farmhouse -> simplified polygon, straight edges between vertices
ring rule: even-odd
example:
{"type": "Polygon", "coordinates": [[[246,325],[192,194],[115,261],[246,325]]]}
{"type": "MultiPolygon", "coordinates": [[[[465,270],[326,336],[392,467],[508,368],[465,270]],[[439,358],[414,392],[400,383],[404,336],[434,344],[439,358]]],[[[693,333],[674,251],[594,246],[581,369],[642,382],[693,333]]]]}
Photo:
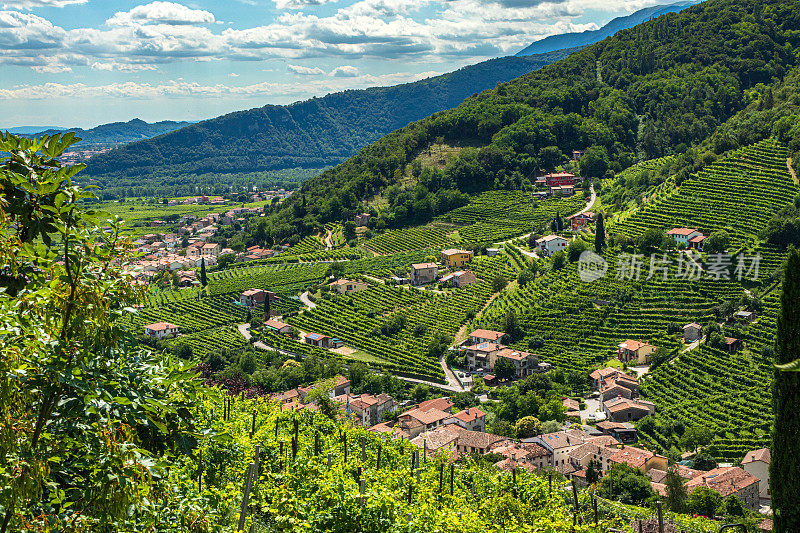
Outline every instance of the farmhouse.
{"type": "Polygon", "coordinates": [[[487,369],[491,369],[494,357],[499,350],[504,349],[501,344],[490,342],[481,342],[483,343],[465,346],[466,353],[467,365],[469,370],[477,370],[478,368],[487,369]]]}
{"type": "Polygon", "coordinates": [[[759,479],[739,467],[719,467],[695,477],[687,482],[686,487],[689,492],[699,486],[705,486],[717,492],[723,498],[733,495],[739,497],[748,509],[755,510],[759,509],[759,479]]]}
{"type": "Polygon", "coordinates": [[[279,321],[274,319],[267,319],[264,323],[265,328],[280,334],[288,334],[292,329],[290,325],[279,321]]]}
{"type": "Polygon", "coordinates": [[[243,292],[240,296],[240,303],[248,307],[254,307],[258,305],[263,305],[266,299],[267,295],[267,291],[260,289],[252,288],[243,292]]]}
{"type": "Polygon", "coordinates": [[[590,375],[590,382],[593,390],[600,392],[600,402],[617,397],[633,398],[638,397],[638,381],[630,375],[624,373],[618,369],[609,366],[608,368],[595,370],[590,375]]]}
{"type": "Polygon", "coordinates": [[[668,235],[673,237],[678,245],[687,245],[692,238],[704,235],[696,229],[692,228],[680,227],[682,228],[676,228],[670,229],[667,233],[668,235]]]}
{"type": "Polygon", "coordinates": [[[701,252],[703,251],[703,245],[705,240],[708,236],[702,234],[693,237],[688,240],[688,247],[692,248],[701,252]]]}
{"type": "Polygon", "coordinates": [[[340,279],[329,284],[331,290],[340,294],[347,294],[364,290],[366,290],[369,286],[366,282],[354,281],[344,279],[340,279]]]}
{"type": "Polygon", "coordinates": [[[767,499],[771,499],[769,480],[769,469],[771,461],[771,451],[767,448],[753,450],[748,452],[742,461],[741,466],[744,470],[759,480],[759,497],[767,499]]]}
{"type": "Polygon", "coordinates": [[[186,257],[200,257],[202,254],[201,250],[201,246],[194,244],[195,245],[191,245],[187,246],[186,251],[186,257]]]}
{"type": "Polygon", "coordinates": [[[568,243],[567,239],[557,235],[549,235],[536,240],[537,247],[542,251],[545,256],[551,256],[558,251],[563,250],[567,247],[568,243]]]}
{"type": "Polygon", "coordinates": [[[702,327],[699,323],[694,322],[683,326],[684,338],[684,343],[690,343],[700,339],[702,336],[702,327]]]}
{"type": "Polygon", "coordinates": [[[618,345],[618,357],[620,361],[628,363],[632,362],[635,364],[646,364],[650,362],[650,356],[655,350],[656,347],[644,342],[635,340],[626,340],[626,341],[618,345]]]}
{"type": "Polygon", "coordinates": [[[451,268],[456,267],[462,267],[471,261],[473,255],[472,251],[461,249],[448,249],[441,252],[441,263],[451,268]]]}
{"type": "Polygon", "coordinates": [[[505,333],[491,330],[477,329],[469,334],[468,342],[471,344],[477,344],[490,342],[493,343],[498,343],[505,335],[505,333]]]}
{"type": "Polygon", "coordinates": [[[170,336],[175,337],[179,332],[179,327],[176,325],[164,322],[159,322],[144,326],[145,335],[159,339],[161,339],[170,336]]]}
{"type": "Polygon", "coordinates": [[[356,224],[357,227],[361,227],[366,226],[369,224],[371,218],[371,214],[367,213],[363,213],[355,216],[354,220],[356,224]]]}
{"type": "Polygon", "coordinates": [[[581,213],[570,216],[568,219],[571,225],[571,229],[574,231],[587,227],[590,223],[594,221],[595,217],[595,213],[590,211],[585,212],[581,213]]]}
{"type": "Polygon", "coordinates": [[[333,347],[335,339],[325,335],[314,333],[308,333],[304,338],[304,343],[327,349],[333,347]]]}
{"type": "Polygon", "coordinates": [[[412,285],[420,285],[429,283],[435,280],[438,274],[438,266],[434,263],[417,263],[411,265],[410,277],[412,285]]]}
{"type": "Polygon", "coordinates": [[[569,173],[552,173],[544,176],[545,183],[548,187],[559,186],[573,186],[576,181],[576,175],[569,173]]]}
{"type": "Polygon", "coordinates": [[[475,275],[472,271],[466,270],[460,270],[447,275],[442,278],[442,282],[450,283],[453,287],[460,288],[474,284],[478,281],[475,275]]]}

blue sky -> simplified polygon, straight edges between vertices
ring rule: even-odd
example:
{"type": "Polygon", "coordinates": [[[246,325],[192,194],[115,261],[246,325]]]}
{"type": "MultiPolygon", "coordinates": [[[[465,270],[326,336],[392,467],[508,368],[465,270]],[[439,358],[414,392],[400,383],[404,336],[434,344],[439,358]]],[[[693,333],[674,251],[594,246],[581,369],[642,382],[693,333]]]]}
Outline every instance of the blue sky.
{"type": "Polygon", "coordinates": [[[597,28],[613,18],[664,1],[650,0],[198,0],[180,2],[101,0],[0,0],[0,127],[31,125],[90,127],[101,123],[136,118],[147,120],[200,120],[232,111],[272,104],[284,104],[345,89],[408,82],[457,69],[489,58],[513,54],[534,40],[553,34],[597,28]]]}

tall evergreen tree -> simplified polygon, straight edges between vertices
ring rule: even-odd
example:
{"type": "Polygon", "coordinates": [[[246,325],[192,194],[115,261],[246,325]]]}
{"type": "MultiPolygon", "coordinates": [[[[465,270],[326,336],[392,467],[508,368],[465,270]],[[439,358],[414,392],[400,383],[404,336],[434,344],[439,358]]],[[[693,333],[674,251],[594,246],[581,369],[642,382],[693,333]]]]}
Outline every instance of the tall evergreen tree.
{"type": "Polygon", "coordinates": [[[596,225],[595,238],[595,249],[597,253],[601,253],[605,247],[606,243],[606,238],[604,226],[604,218],[601,212],[597,217],[596,225]]]}
{"type": "Polygon", "coordinates": [[[665,480],[666,492],[666,502],[667,506],[672,512],[681,513],[686,512],[688,495],[684,480],[679,474],[676,467],[673,466],[668,469],[665,480]]]}
{"type": "MultiPolygon", "coordinates": [[[[774,530],[778,533],[800,532],[800,487],[796,484],[800,476],[800,463],[797,459],[800,439],[800,372],[776,369],[772,388],[774,419],[770,471],[770,484],[774,514],[774,530]]],[[[781,309],[777,322],[777,332],[774,353],[775,363],[779,365],[793,362],[800,354],[800,276],[800,250],[792,248],[786,263],[781,300],[781,309]]]]}
{"type": "Polygon", "coordinates": [[[206,270],[205,259],[201,257],[200,281],[202,286],[205,287],[207,286],[207,279],[206,270]]]}

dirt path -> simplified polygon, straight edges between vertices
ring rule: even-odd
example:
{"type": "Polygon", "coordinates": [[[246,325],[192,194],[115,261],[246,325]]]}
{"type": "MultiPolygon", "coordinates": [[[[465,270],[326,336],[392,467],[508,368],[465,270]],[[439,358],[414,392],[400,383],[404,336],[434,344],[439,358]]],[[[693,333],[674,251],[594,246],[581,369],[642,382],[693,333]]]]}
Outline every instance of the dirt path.
{"type": "Polygon", "coordinates": [[[331,231],[328,227],[326,230],[326,236],[324,240],[324,242],[326,246],[329,250],[333,248],[332,239],[332,233],[331,231]]]}
{"type": "Polygon", "coordinates": [[[787,159],[787,167],[790,174],[795,184],[800,184],[800,181],[798,181],[798,177],[793,167],[793,161],[791,157],[787,159]]]}
{"type": "Polygon", "coordinates": [[[304,291],[300,296],[300,299],[302,303],[308,307],[308,309],[314,309],[316,306],[316,304],[310,300],[308,291],[304,291]]]}
{"type": "MultiPolygon", "coordinates": [[[[463,341],[467,338],[467,330],[470,320],[459,329],[455,335],[454,344],[457,344],[463,341]]],[[[497,296],[499,296],[500,292],[497,292],[492,295],[487,302],[479,311],[476,316],[473,320],[477,320],[481,315],[484,310],[490,305],[497,296]]]]}

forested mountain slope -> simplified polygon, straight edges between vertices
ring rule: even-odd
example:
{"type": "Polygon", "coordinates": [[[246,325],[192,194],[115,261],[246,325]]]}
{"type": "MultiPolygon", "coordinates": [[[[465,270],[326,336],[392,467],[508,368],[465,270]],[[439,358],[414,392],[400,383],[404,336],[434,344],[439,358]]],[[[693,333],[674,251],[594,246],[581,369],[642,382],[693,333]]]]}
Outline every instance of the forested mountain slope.
{"type": "Polygon", "coordinates": [[[667,13],[679,12],[693,4],[697,3],[697,0],[689,2],[680,2],[672,4],[654,6],[642,9],[627,16],[617,17],[599,29],[550,36],[534,42],[516,54],[516,56],[524,56],[549,52],[555,50],[570,47],[590,45],[613,35],[620,30],[629,28],[667,13]]]}
{"type": "MultiPolygon", "coordinates": [[[[184,121],[164,121],[149,123],[137,118],[126,122],[116,122],[103,124],[87,130],[79,128],[68,128],[83,140],[74,146],[75,149],[104,148],[146,139],[174,131],[192,123],[184,121]]],[[[27,137],[40,137],[44,135],[53,135],[65,129],[52,129],[23,135],[27,137]]]]}
{"type": "Polygon", "coordinates": [[[520,58],[512,57],[493,59],[440,76],[402,85],[345,91],[285,106],[272,105],[233,113],[192,125],[162,137],[141,142],[92,158],[87,172],[96,176],[106,176],[105,185],[116,186],[112,176],[176,175],[184,173],[201,174],[209,172],[231,173],[290,168],[319,168],[336,164],[355,153],[359,149],[389,132],[433,113],[456,106],[468,96],[546,65],[569,55],[574,50],[562,50],[547,54],[520,58]]]}
{"type": "Polygon", "coordinates": [[[522,187],[539,166],[542,148],[556,145],[565,155],[576,149],[589,149],[581,170],[588,176],[604,176],[608,170],[621,171],[639,158],[648,159],[682,151],[705,140],[717,127],[746,106],[763,86],[783,77],[798,62],[796,48],[800,42],[800,0],[770,0],[756,4],[743,0],[710,0],[675,14],[670,14],[621,32],[563,60],[472,97],[453,110],[442,112],[398,130],[360,151],[357,156],[311,180],[271,220],[272,228],[288,224],[303,234],[327,221],[350,217],[360,203],[402,179],[407,164],[438,137],[450,145],[478,145],[478,150],[465,150],[447,168],[428,174],[423,181],[430,190],[454,188],[468,192],[500,187],[522,187]]]}

